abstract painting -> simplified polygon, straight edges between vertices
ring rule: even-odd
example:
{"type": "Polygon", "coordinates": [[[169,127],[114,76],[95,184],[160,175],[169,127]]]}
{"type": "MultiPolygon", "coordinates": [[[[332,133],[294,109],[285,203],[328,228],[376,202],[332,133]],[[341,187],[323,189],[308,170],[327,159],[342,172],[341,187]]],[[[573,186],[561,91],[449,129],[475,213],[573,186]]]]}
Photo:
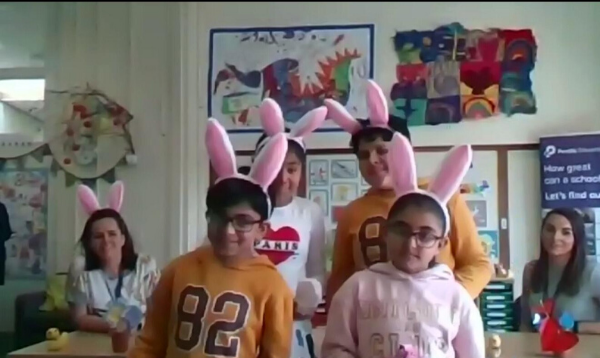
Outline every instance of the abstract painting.
{"type": "Polygon", "coordinates": [[[487,31],[479,30],[468,30],[458,23],[452,23],[430,31],[417,31],[397,32],[394,38],[394,49],[397,56],[396,81],[392,88],[390,97],[393,103],[392,114],[402,120],[406,120],[410,126],[431,125],[481,119],[502,113],[508,116],[519,113],[526,114],[534,114],[537,110],[530,75],[535,66],[537,46],[532,30],[514,30],[492,29],[487,31]]]}
{"type": "MultiPolygon", "coordinates": [[[[374,25],[348,25],[344,26],[317,26],[233,29],[212,29],[210,35],[210,47],[208,115],[217,119],[230,132],[258,132],[262,131],[257,109],[264,98],[273,98],[281,107],[287,124],[295,123],[307,112],[323,104],[324,98],[333,98],[343,104],[356,117],[365,118],[367,114],[365,95],[365,80],[373,77],[374,25]]],[[[337,125],[327,122],[320,131],[341,130],[337,125]]]]}

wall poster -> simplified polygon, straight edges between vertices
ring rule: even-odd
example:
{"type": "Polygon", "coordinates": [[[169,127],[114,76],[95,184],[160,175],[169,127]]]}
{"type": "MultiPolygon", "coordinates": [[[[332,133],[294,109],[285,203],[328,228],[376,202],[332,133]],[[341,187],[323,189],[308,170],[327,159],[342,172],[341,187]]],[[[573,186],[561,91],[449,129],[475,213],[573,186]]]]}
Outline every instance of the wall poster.
{"type": "Polygon", "coordinates": [[[585,224],[587,251],[588,255],[596,257],[600,262],[600,139],[600,133],[583,134],[540,138],[540,147],[542,212],[543,216],[552,209],[564,207],[578,209],[583,216],[585,224]]]}
{"type": "MultiPolygon", "coordinates": [[[[257,109],[263,99],[269,97],[279,104],[286,120],[293,124],[309,111],[321,105],[325,98],[333,98],[346,106],[350,113],[364,119],[367,115],[365,97],[365,80],[373,77],[374,25],[325,26],[212,29],[210,33],[210,46],[208,96],[208,115],[219,120],[228,132],[262,132],[257,109]]],[[[341,130],[335,124],[327,122],[321,131],[341,130]]]]}
{"type": "Polygon", "coordinates": [[[7,256],[6,265],[6,279],[45,279],[47,266],[48,196],[48,169],[3,169],[0,173],[0,201],[6,206],[8,213],[13,235],[5,244],[7,256]]]}

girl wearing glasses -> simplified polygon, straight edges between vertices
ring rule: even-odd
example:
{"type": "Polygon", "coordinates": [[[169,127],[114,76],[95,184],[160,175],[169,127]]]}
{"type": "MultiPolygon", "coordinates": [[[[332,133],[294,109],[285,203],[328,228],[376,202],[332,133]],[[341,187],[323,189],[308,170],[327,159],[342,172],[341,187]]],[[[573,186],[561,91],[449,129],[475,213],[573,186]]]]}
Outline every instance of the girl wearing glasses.
{"type": "MultiPolygon", "coordinates": [[[[288,142],[288,148],[282,169],[269,190],[274,198],[274,210],[270,222],[270,227],[265,236],[256,246],[257,252],[267,256],[276,266],[290,288],[298,295],[297,288],[299,283],[306,278],[316,279],[320,287],[324,284],[325,268],[325,236],[324,217],[319,205],[308,199],[297,196],[306,157],[305,145],[303,139],[321,125],[325,118],[327,111],[325,107],[316,108],[308,112],[294,124],[289,132],[285,132],[284,121],[280,107],[274,100],[267,97],[260,106],[260,115],[263,128],[265,132],[258,141],[256,153],[260,153],[266,141],[270,137],[284,133],[288,142]]],[[[295,309],[295,319],[291,358],[310,358],[315,356],[313,350],[311,315],[317,307],[295,309]]]]}
{"type": "Polygon", "coordinates": [[[450,151],[444,160],[438,174],[431,182],[427,190],[418,189],[415,164],[412,148],[408,140],[399,134],[394,134],[389,154],[390,172],[397,198],[389,213],[384,232],[390,262],[378,263],[363,271],[357,273],[344,283],[334,296],[330,307],[326,332],[322,348],[321,358],[378,357],[390,358],[405,357],[452,358],[456,357],[485,358],[485,350],[483,325],[479,311],[465,288],[456,281],[449,267],[436,262],[436,257],[447,243],[450,228],[447,202],[457,190],[470,165],[472,154],[469,146],[459,146],[450,151]]]}

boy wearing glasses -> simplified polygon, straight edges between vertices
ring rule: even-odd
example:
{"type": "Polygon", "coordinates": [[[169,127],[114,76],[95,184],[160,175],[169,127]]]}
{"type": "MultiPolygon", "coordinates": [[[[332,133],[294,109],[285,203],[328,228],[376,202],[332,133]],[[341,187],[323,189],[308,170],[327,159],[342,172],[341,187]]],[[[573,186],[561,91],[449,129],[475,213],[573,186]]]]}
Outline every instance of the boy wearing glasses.
{"type": "MultiPolygon", "coordinates": [[[[406,122],[397,117],[389,116],[386,99],[382,91],[376,83],[369,81],[367,88],[367,103],[369,110],[369,120],[358,120],[351,116],[343,106],[334,100],[325,100],[329,117],[351,135],[351,146],[358,160],[360,173],[364,179],[371,187],[366,194],[348,204],[339,218],[333,252],[332,269],[328,282],[326,297],[328,307],[334,295],[344,282],[353,274],[374,264],[389,261],[383,227],[389,210],[396,198],[392,189],[388,169],[388,147],[394,133],[398,132],[410,140],[410,135],[406,122]]],[[[464,199],[457,192],[447,204],[449,210],[450,222],[449,244],[444,246],[440,251],[438,261],[448,265],[458,280],[467,290],[473,298],[477,297],[492,277],[492,266],[480,242],[473,216],[464,199]]],[[[424,188],[428,183],[422,180],[419,185],[424,188]]],[[[406,166],[410,163],[398,163],[406,166]]]]}
{"type": "Polygon", "coordinates": [[[213,167],[219,178],[207,193],[207,236],[211,246],[199,248],[174,260],[165,269],[149,304],[145,326],[128,356],[132,358],[157,358],[254,357],[275,358],[288,357],[291,351],[294,302],[293,294],[275,267],[266,256],[258,255],[254,249],[255,243],[264,237],[272,210],[272,202],[266,191],[280,170],[287,148],[285,136],[277,136],[270,140],[255,162],[249,175],[237,174],[231,145],[223,128],[215,120],[210,120],[207,130],[206,142],[213,167]]]}

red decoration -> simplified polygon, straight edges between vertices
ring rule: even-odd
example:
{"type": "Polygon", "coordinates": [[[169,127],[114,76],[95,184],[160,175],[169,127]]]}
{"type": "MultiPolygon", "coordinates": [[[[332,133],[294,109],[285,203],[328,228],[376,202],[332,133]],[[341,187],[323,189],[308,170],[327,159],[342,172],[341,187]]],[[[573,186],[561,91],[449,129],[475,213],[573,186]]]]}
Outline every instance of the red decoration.
{"type": "Polygon", "coordinates": [[[559,354],[564,353],[576,346],[579,341],[578,336],[574,333],[566,330],[562,328],[558,320],[552,316],[555,304],[554,300],[549,299],[549,300],[544,301],[542,307],[538,307],[537,312],[545,315],[540,325],[541,341],[541,347],[543,352],[551,352],[555,354],[559,354]]]}

